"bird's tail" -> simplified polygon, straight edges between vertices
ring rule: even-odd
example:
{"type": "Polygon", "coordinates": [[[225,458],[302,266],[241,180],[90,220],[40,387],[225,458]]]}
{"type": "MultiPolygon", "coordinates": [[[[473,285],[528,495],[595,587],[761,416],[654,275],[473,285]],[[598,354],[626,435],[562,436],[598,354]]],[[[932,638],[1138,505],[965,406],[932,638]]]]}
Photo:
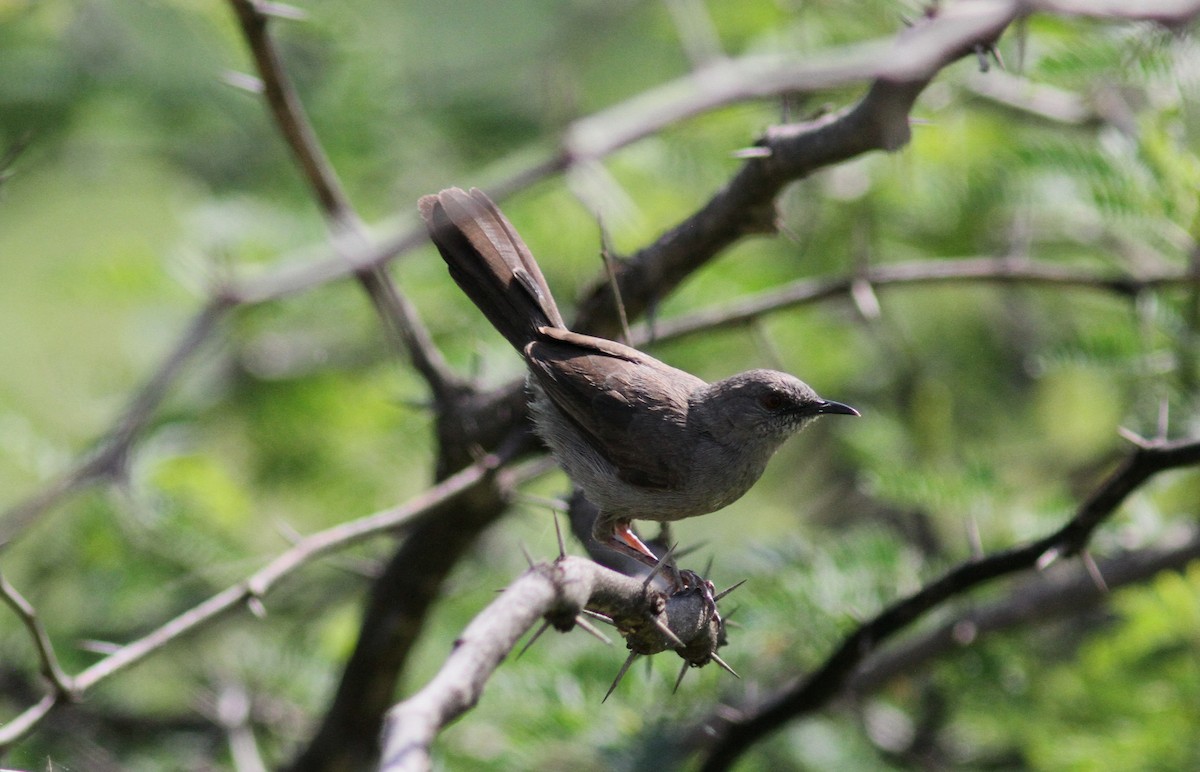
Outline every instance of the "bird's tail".
{"type": "Polygon", "coordinates": [[[477,189],[467,192],[457,188],[449,188],[437,194],[423,197],[419,203],[419,210],[432,239],[448,266],[452,278],[509,342],[520,351],[536,336],[538,327],[565,327],[547,284],[534,258],[514,228],[485,193],[477,189]]]}

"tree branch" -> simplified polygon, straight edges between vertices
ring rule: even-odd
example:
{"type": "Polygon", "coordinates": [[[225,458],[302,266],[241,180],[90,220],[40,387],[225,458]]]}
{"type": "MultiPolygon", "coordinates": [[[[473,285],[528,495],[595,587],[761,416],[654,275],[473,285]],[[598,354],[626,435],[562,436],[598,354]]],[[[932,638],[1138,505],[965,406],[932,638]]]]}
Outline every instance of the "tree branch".
{"type": "MultiPolygon", "coordinates": [[[[561,557],[552,564],[533,566],[472,620],[455,642],[453,650],[437,674],[421,690],[388,711],[380,770],[425,770],[431,767],[430,747],[441,729],[477,703],[488,680],[519,639],[542,617],[563,633],[573,628],[576,618],[585,608],[613,619],[635,653],[652,655],[675,647],[658,629],[663,624],[677,637],[690,644],[695,636],[704,636],[713,614],[697,614],[697,600],[692,593],[682,592],[667,598],[641,581],[612,571],[583,558],[561,557]]],[[[715,639],[705,643],[715,647],[715,639]]]]}
{"type": "MultiPolygon", "coordinates": [[[[268,29],[268,17],[257,0],[230,0],[238,19],[262,81],[264,95],[275,123],[301,169],[327,222],[338,258],[354,264],[359,261],[347,257],[368,251],[373,247],[365,226],[352,207],[287,75],[268,29]]],[[[450,398],[462,388],[437,349],[411,303],[400,292],[379,263],[355,268],[354,275],[372,300],[392,344],[407,354],[415,369],[424,377],[440,406],[446,410],[454,409],[450,398]]]]}
{"type": "Polygon", "coordinates": [[[11,608],[28,630],[39,659],[42,675],[54,686],[54,697],[62,699],[73,699],[77,692],[76,686],[60,665],[49,637],[34,608],[7,580],[4,576],[0,574],[0,597],[11,608]]]}
{"type": "MultiPolygon", "coordinates": [[[[449,502],[469,493],[478,486],[494,482],[493,474],[506,459],[496,456],[489,456],[399,506],[334,526],[306,537],[245,580],[228,588],[171,620],[139,639],[123,646],[63,683],[71,685],[71,693],[81,695],[105,679],[133,665],[177,639],[212,622],[245,603],[253,608],[260,606],[261,600],[277,583],[318,558],[381,534],[412,527],[449,502]]],[[[0,751],[17,741],[62,700],[64,690],[58,689],[0,729],[0,751]]]]}
{"type": "Polygon", "coordinates": [[[1200,286],[1200,266],[1189,266],[1186,270],[1135,275],[1087,270],[1019,258],[1001,257],[980,257],[906,262],[871,266],[854,275],[800,280],[723,305],[656,322],[652,329],[643,324],[633,330],[634,345],[677,339],[694,334],[749,324],[769,313],[814,302],[851,295],[856,285],[864,282],[872,288],[959,282],[972,282],[1085,289],[1133,298],[1146,291],[1174,287],[1200,286]]]}
{"type": "Polygon", "coordinates": [[[982,636],[1023,625],[1072,616],[1107,600],[1112,590],[1145,581],[1166,570],[1179,570],[1200,557],[1200,531],[1194,530],[1184,540],[1176,539],[1171,546],[1129,551],[1097,562],[1105,585],[1100,587],[1085,566],[1073,565],[1069,571],[1036,575],[1012,589],[1004,598],[973,608],[927,631],[864,659],[846,684],[845,692],[858,696],[877,691],[894,678],[912,673],[927,663],[977,641],[982,636]]]}
{"type": "Polygon", "coordinates": [[[866,656],[892,636],[946,600],[1007,575],[1045,565],[1058,557],[1078,554],[1096,527],[1117,508],[1127,496],[1153,476],[1168,470],[1200,464],[1200,439],[1170,442],[1147,442],[1136,447],[1116,470],[1084,501],[1071,519],[1054,533],[1035,541],[963,563],[909,597],[896,602],[851,633],[818,669],[798,683],[730,721],[714,720],[710,726],[713,743],[704,753],[703,770],[726,770],[751,745],[791,721],[820,709],[842,690],[866,656]]]}

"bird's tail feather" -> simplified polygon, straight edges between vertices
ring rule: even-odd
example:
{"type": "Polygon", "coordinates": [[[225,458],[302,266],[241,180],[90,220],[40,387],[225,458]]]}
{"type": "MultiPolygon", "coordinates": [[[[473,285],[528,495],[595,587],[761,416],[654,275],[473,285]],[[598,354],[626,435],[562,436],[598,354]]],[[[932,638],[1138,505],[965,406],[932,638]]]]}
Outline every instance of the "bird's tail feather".
{"type": "Polygon", "coordinates": [[[448,266],[452,278],[508,341],[520,351],[536,336],[538,327],[566,327],[544,278],[533,256],[509,221],[483,192],[477,189],[467,192],[457,188],[450,188],[420,199],[419,210],[431,237],[448,266]]]}

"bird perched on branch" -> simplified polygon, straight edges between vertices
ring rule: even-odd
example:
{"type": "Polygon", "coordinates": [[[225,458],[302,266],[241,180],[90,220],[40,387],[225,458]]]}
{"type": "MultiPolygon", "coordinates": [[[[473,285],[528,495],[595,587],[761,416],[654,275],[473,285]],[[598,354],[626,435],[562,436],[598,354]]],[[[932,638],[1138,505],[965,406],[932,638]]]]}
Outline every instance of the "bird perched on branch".
{"type": "Polygon", "coordinates": [[[510,222],[482,191],[451,188],[419,200],[420,213],[455,282],[524,358],[529,371],[530,406],[536,429],[572,480],[600,511],[593,529],[597,541],[654,566],[658,558],[630,529],[631,520],[673,521],[715,512],[741,497],[760,477],[769,459],[785,440],[821,414],[860,415],[852,406],[820,398],[812,388],[791,375],[761,368],[711,383],[668,365],[636,349],[611,340],[577,333],[567,328],[536,261],[510,222]]]}

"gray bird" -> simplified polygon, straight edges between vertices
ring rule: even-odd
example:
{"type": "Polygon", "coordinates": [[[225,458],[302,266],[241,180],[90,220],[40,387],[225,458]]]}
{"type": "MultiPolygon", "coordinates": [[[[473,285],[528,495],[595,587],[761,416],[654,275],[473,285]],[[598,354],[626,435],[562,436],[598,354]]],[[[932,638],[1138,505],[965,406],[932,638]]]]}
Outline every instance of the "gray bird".
{"type": "Polygon", "coordinates": [[[741,497],[760,477],[769,459],[785,440],[821,414],[860,415],[852,406],[820,398],[812,388],[789,374],[763,369],[750,370],[711,384],[635,349],[611,340],[573,332],[566,327],[538,265],[512,225],[482,191],[451,188],[419,200],[420,213],[454,280],[504,337],[522,354],[528,367],[531,410],[536,429],[572,480],[600,511],[593,530],[597,541],[653,566],[658,558],[630,529],[631,520],[673,521],[717,511],[741,497]]]}

